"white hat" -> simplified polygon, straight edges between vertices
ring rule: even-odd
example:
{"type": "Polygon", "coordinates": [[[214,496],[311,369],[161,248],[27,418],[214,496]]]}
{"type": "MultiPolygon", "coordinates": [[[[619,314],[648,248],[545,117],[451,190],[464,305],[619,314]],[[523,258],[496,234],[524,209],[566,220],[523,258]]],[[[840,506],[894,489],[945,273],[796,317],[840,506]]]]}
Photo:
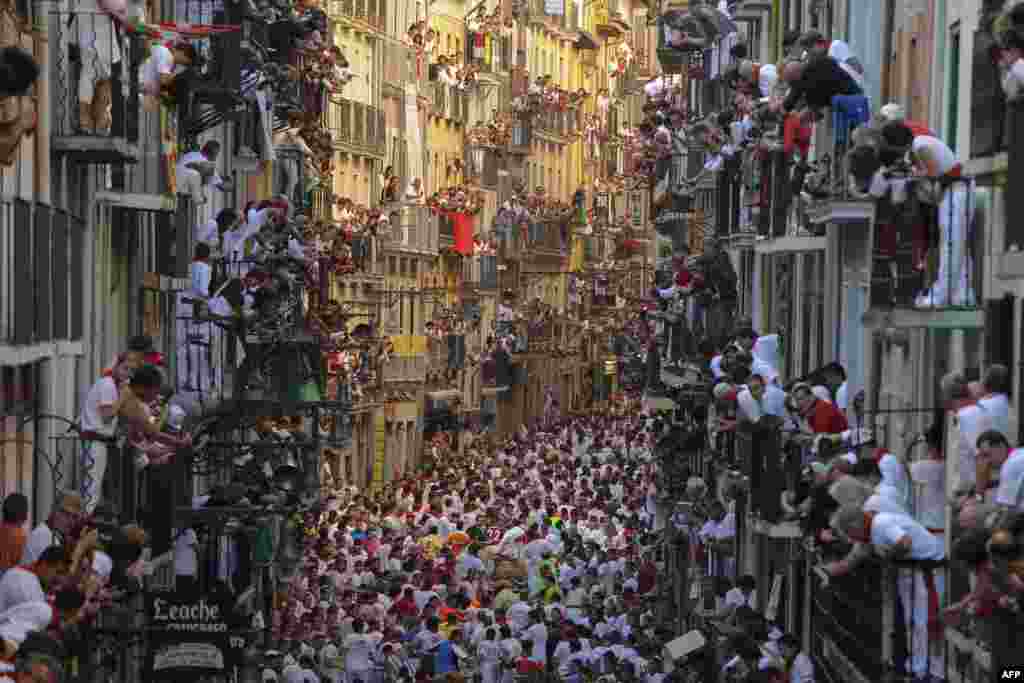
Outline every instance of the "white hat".
{"type": "Polygon", "coordinates": [[[900,105],[896,103],[889,103],[880,108],[880,115],[888,122],[899,122],[905,120],[906,116],[905,109],[900,105]]]}

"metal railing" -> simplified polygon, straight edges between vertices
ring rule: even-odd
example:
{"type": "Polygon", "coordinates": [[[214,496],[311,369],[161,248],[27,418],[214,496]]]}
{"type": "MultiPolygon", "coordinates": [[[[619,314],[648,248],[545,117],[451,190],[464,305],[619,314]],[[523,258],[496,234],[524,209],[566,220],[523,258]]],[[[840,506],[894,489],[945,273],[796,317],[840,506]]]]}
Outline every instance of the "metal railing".
{"type": "Polygon", "coordinates": [[[347,99],[329,102],[322,118],[322,124],[330,130],[336,144],[354,147],[382,155],[386,149],[386,124],[383,110],[363,103],[347,99]]]}
{"type": "Polygon", "coordinates": [[[141,61],[133,43],[115,25],[109,16],[101,12],[78,11],[74,12],[51,12],[49,16],[52,57],[53,118],[52,132],[55,137],[81,136],[125,139],[137,143],[139,130],[138,68],[141,61]]]}
{"type": "Polygon", "coordinates": [[[984,259],[983,236],[973,229],[976,206],[974,181],[970,179],[938,180],[908,179],[906,187],[893,186],[877,204],[871,295],[871,306],[901,308],[977,308],[984,259]]]}
{"type": "Polygon", "coordinates": [[[333,19],[344,19],[353,20],[367,25],[379,31],[387,30],[387,0],[330,0],[327,6],[328,15],[333,19]]]}
{"type": "Polygon", "coordinates": [[[869,681],[885,681],[886,669],[884,640],[887,636],[884,620],[887,592],[879,589],[885,582],[885,568],[878,562],[862,566],[850,575],[833,579],[828,586],[822,586],[811,577],[811,622],[808,626],[811,634],[811,655],[815,658],[817,667],[827,672],[826,680],[857,680],[849,677],[851,666],[869,681]]]}
{"type": "Polygon", "coordinates": [[[394,356],[387,363],[383,364],[381,369],[384,382],[420,382],[424,381],[427,368],[427,358],[423,355],[415,356],[394,356]]]}
{"type": "Polygon", "coordinates": [[[81,338],[83,333],[83,289],[85,284],[84,257],[85,220],[43,204],[12,200],[0,202],[0,297],[0,343],[23,345],[48,341],[81,338]]]}
{"type": "Polygon", "coordinates": [[[567,232],[561,223],[552,221],[533,221],[528,225],[526,236],[526,249],[535,250],[561,252],[565,250],[567,232]]]}

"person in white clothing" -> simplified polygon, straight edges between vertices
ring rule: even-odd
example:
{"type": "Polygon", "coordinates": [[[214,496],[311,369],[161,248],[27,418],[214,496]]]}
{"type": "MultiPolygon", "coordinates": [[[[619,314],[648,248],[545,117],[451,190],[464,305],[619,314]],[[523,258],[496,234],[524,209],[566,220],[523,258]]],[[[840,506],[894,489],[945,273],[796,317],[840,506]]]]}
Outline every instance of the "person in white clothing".
{"type": "Polygon", "coordinates": [[[173,87],[176,67],[193,65],[198,55],[196,49],[191,43],[185,40],[178,40],[170,48],[157,42],[150,46],[149,56],[140,68],[139,76],[142,93],[145,97],[146,110],[157,111],[160,97],[170,92],[173,87]]]}
{"type": "Polygon", "coordinates": [[[985,409],[970,399],[968,385],[962,374],[954,372],[943,377],[940,384],[943,397],[947,404],[948,410],[956,415],[956,422],[959,434],[957,449],[958,462],[952,464],[958,468],[959,480],[958,489],[965,490],[973,488],[977,479],[976,444],[979,436],[990,429],[991,422],[985,409]]]}
{"type": "Polygon", "coordinates": [[[34,528],[28,537],[20,564],[24,566],[28,566],[36,562],[44,551],[51,546],[60,545],[60,540],[51,524],[55,517],[78,517],[82,511],[82,499],[79,494],[72,492],[64,492],[52,511],[49,517],[34,528]]]}
{"type": "Polygon", "coordinates": [[[1012,384],[1007,366],[998,363],[989,366],[986,370],[983,380],[980,384],[976,398],[979,407],[983,409],[988,417],[991,428],[999,431],[1009,438],[1010,437],[1009,398],[1007,393],[1012,384]]]}
{"type": "Polygon", "coordinates": [[[837,530],[856,541],[870,543],[874,551],[884,558],[913,561],[915,566],[899,569],[897,586],[908,624],[908,638],[911,654],[908,668],[916,677],[924,677],[930,673],[934,676],[942,676],[944,662],[941,656],[929,655],[930,646],[929,633],[930,604],[934,596],[941,607],[943,591],[943,573],[928,567],[928,563],[938,563],[945,559],[944,541],[932,533],[909,515],[888,513],[867,514],[858,506],[843,506],[832,520],[837,530]]]}
{"type": "Polygon", "coordinates": [[[343,649],[345,653],[345,667],[347,683],[368,683],[370,674],[373,664],[372,658],[375,650],[375,643],[365,632],[365,624],[360,620],[354,620],[352,624],[352,633],[344,640],[343,649]]]}
{"type": "Polygon", "coordinates": [[[785,408],[785,392],[776,385],[767,383],[765,378],[759,374],[753,374],[748,380],[747,388],[739,392],[737,399],[739,414],[744,421],[758,423],[764,416],[784,417],[786,413],[785,408]]]}
{"type": "Polygon", "coordinates": [[[756,579],[751,575],[743,575],[737,582],[736,586],[727,591],[725,597],[725,608],[732,610],[745,606],[757,610],[757,600],[756,579]]]}
{"type": "Polygon", "coordinates": [[[45,550],[31,567],[14,567],[5,572],[0,579],[0,613],[24,603],[46,602],[46,589],[57,577],[62,575],[67,569],[65,550],[60,546],[51,546],[45,550]]]}
{"type": "Polygon", "coordinates": [[[1009,38],[1009,44],[1000,52],[999,59],[1000,66],[1003,71],[1001,82],[1004,93],[1008,101],[1014,101],[1020,98],[1021,94],[1024,90],[1024,43],[1012,33],[1009,38]]]}
{"type": "Polygon", "coordinates": [[[173,558],[176,583],[174,588],[179,592],[189,593],[198,590],[197,576],[198,572],[198,537],[194,529],[190,527],[182,530],[178,533],[174,541],[173,558]]]}
{"type": "Polygon", "coordinates": [[[968,227],[972,222],[974,210],[972,195],[967,181],[953,182],[959,175],[959,166],[955,154],[943,141],[931,136],[924,135],[913,137],[911,156],[917,174],[938,180],[943,187],[938,209],[939,237],[939,266],[934,283],[918,297],[916,302],[919,307],[973,305],[975,296],[971,282],[971,258],[966,249],[968,227]]]}
{"type": "Polygon", "coordinates": [[[792,634],[787,634],[782,637],[780,644],[784,659],[787,663],[787,668],[790,673],[789,680],[785,683],[815,683],[813,661],[806,653],[802,652],[800,640],[792,634]]]}
{"type": "Polygon", "coordinates": [[[1024,510],[1024,448],[1011,449],[1008,441],[1002,433],[994,430],[989,430],[979,436],[977,440],[979,465],[987,471],[999,468],[998,485],[995,494],[995,503],[1015,510],[1024,510]]]}
{"type": "Polygon", "coordinates": [[[918,493],[916,497],[915,514],[917,520],[932,533],[940,537],[944,534],[946,518],[945,465],[942,449],[942,426],[937,424],[928,430],[925,436],[928,452],[926,458],[913,462],[910,467],[911,479],[918,488],[918,493]]]}
{"type": "Polygon", "coordinates": [[[209,141],[203,145],[201,149],[188,152],[182,155],[176,167],[176,184],[177,194],[190,196],[196,204],[203,204],[207,202],[206,187],[212,186],[222,191],[225,189],[224,181],[216,172],[216,165],[220,150],[220,143],[216,141],[209,141]]]}

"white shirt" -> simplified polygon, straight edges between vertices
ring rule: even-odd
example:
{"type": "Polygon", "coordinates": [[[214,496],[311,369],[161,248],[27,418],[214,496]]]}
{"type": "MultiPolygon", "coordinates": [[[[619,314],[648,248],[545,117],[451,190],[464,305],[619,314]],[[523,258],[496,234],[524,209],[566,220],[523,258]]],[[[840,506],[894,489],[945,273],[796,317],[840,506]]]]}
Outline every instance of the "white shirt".
{"type": "Polygon", "coordinates": [[[198,571],[198,557],[197,553],[198,539],[194,529],[188,528],[178,535],[174,544],[174,568],[176,576],[196,576],[198,571]]]}
{"type": "Polygon", "coordinates": [[[945,176],[957,163],[955,154],[946,144],[937,138],[930,136],[916,136],[912,144],[912,153],[919,158],[927,159],[937,163],[938,173],[945,176]]]}
{"type": "Polygon", "coordinates": [[[531,639],[532,644],[531,661],[542,663],[546,662],[546,651],[548,634],[546,626],[542,623],[535,623],[526,630],[525,636],[531,639]]]}
{"type": "Polygon", "coordinates": [[[21,567],[14,567],[5,572],[0,579],[0,612],[4,612],[15,606],[25,603],[41,602],[46,603],[46,598],[40,580],[32,571],[21,567]]]}
{"type": "Polygon", "coordinates": [[[916,503],[916,518],[925,527],[931,529],[945,529],[946,506],[945,487],[945,464],[941,461],[928,459],[915,462],[910,467],[912,480],[920,486],[916,503]]]}
{"type": "Polygon", "coordinates": [[[1018,59],[1011,66],[1003,77],[1002,86],[1006,95],[1007,99],[1012,100],[1020,95],[1021,88],[1024,86],[1024,59],[1018,59]]]}
{"type": "Polygon", "coordinates": [[[990,428],[991,423],[987,413],[984,408],[977,405],[969,405],[957,410],[959,437],[958,453],[959,457],[959,473],[961,486],[972,485],[976,482],[976,444],[978,436],[990,428]]]}
{"type": "Polygon", "coordinates": [[[1000,469],[1000,479],[995,498],[997,504],[1024,509],[1024,449],[1019,448],[1012,450],[1000,469]]]}
{"type": "Polygon", "coordinates": [[[165,46],[158,44],[153,44],[150,49],[150,55],[140,68],[140,83],[144,94],[155,96],[160,96],[160,76],[174,73],[174,60],[173,53],[165,46]]]}
{"type": "Polygon", "coordinates": [[[118,419],[116,415],[107,423],[100,414],[101,407],[114,405],[118,401],[119,392],[115,380],[111,377],[102,377],[93,384],[86,397],[81,416],[81,427],[82,431],[92,432],[111,437],[115,434],[118,419]]]}
{"type": "Polygon", "coordinates": [[[1007,394],[998,393],[989,395],[979,400],[978,403],[985,411],[988,417],[990,424],[990,428],[998,431],[1008,438],[1010,438],[1009,401],[1007,394]]]}
{"type": "Polygon", "coordinates": [[[725,606],[729,608],[734,608],[743,606],[747,606],[756,610],[757,602],[757,594],[756,590],[751,592],[749,596],[744,595],[743,591],[738,588],[732,588],[725,594],[725,606]]]}
{"type": "Polygon", "coordinates": [[[347,637],[344,643],[344,649],[346,650],[345,665],[346,670],[351,671],[355,670],[362,671],[369,669],[372,665],[371,657],[375,647],[373,640],[369,636],[362,634],[352,634],[347,637]]]}
{"type": "Polygon", "coordinates": [[[904,557],[913,560],[941,560],[945,558],[943,541],[931,533],[919,523],[908,515],[888,513],[882,513],[876,514],[871,526],[871,543],[878,550],[887,550],[896,545],[898,541],[906,536],[910,536],[911,544],[910,552],[904,557]]]}
{"type": "Polygon", "coordinates": [[[28,537],[20,564],[25,565],[30,565],[36,561],[46,548],[58,544],[53,530],[44,522],[34,528],[28,537]]]}
{"type": "Polygon", "coordinates": [[[215,219],[211,219],[205,222],[198,222],[194,230],[194,239],[196,243],[205,243],[212,247],[217,246],[219,242],[218,225],[215,219]]]}
{"type": "Polygon", "coordinates": [[[756,422],[762,417],[766,415],[785,417],[785,392],[776,386],[768,383],[764,388],[764,392],[760,401],[754,399],[749,389],[742,390],[737,397],[738,406],[744,418],[752,422],[756,422]]]}
{"type": "Polygon", "coordinates": [[[771,64],[762,64],[759,71],[758,82],[761,97],[767,97],[771,96],[778,81],[778,74],[775,65],[771,64]]]}
{"type": "Polygon", "coordinates": [[[807,654],[800,652],[795,658],[791,667],[790,674],[790,683],[814,683],[814,667],[813,662],[807,654]]]}

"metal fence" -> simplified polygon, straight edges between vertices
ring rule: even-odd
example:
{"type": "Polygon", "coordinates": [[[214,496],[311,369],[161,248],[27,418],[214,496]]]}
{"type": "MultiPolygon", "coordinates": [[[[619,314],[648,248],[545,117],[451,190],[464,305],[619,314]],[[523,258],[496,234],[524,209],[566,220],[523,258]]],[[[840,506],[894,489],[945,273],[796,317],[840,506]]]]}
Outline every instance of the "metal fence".
{"type": "Polygon", "coordinates": [[[975,227],[978,210],[974,179],[965,178],[948,180],[908,179],[904,190],[895,185],[877,204],[874,245],[871,302],[872,307],[973,308],[979,304],[984,262],[984,234],[975,227]]]}

